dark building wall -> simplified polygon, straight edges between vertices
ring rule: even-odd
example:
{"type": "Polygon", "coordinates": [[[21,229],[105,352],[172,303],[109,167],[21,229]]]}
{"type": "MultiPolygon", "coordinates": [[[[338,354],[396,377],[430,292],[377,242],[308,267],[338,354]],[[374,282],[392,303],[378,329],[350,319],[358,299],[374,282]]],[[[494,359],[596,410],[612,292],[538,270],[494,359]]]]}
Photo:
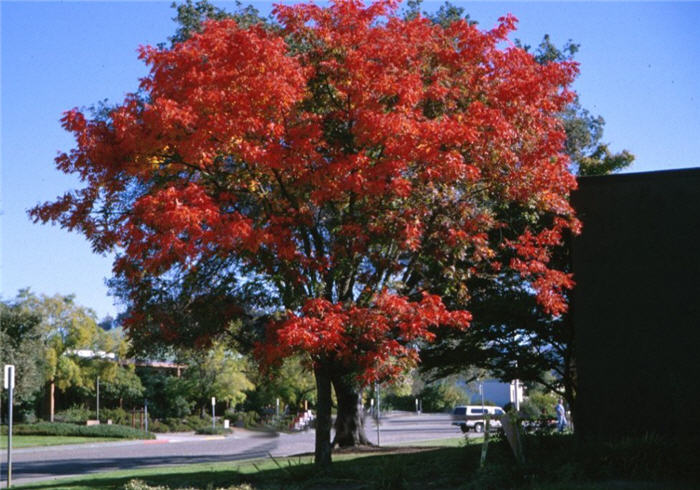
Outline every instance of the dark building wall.
{"type": "Polygon", "coordinates": [[[583,225],[582,234],[573,241],[573,269],[577,284],[572,302],[578,375],[577,432],[584,437],[613,437],[651,433],[698,437],[700,429],[700,169],[581,178],[572,200],[583,225]]]}

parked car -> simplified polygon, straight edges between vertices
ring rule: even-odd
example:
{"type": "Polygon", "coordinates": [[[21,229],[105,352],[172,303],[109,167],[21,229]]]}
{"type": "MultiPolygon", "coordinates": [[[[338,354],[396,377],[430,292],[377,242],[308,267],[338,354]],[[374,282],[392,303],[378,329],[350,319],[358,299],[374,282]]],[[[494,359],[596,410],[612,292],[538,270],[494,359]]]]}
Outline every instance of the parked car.
{"type": "Polygon", "coordinates": [[[463,433],[473,430],[478,433],[483,432],[486,424],[485,415],[489,417],[489,425],[491,429],[496,429],[501,427],[501,423],[498,417],[506,412],[500,407],[494,406],[466,405],[455,407],[452,413],[452,425],[459,426],[463,433]]]}

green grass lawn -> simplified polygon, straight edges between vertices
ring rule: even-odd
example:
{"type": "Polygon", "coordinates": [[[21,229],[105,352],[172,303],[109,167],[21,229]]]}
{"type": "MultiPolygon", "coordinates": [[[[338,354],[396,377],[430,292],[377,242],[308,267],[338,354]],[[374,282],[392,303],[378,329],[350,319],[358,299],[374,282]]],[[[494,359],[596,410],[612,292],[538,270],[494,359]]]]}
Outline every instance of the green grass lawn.
{"type": "Polygon", "coordinates": [[[119,471],[17,486],[23,489],[69,490],[110,489],[133,490],[208,489],[242,490],[283,489],[343,490],[368,489],[471,489],[476,490],[505,488],[537,490],[681,490],[698,488],[696,484],[698,474],[691,455],[683,459],[673,458],[656,465],[660,450],[664,449],[662,441],[648,439],[605,446],[577,447],[575,439],[567,436],[525,438],[526,463],[517,465],[506,442],[497,438],[489,444],[485,467],[479,467],[482,444],[471,439],[468,444],[463,438],[441,439],[403,446],[334,451],[332,468],[322,471],[315,467],[312,456],[213,463],[119,471]]]}
{"type": "MultiPolygon", "coordinates": [[[[452,438],[435,439],[402,443],[397,444],[398,447],[410,446],[413,447],[461,447],[465,445],[463,437],[456,437],[452,438]]],[[[476,441],[481,442],[484,438],[476,438],[476,441]]]]}
{"type": "Polygon", "coordinates": [[[561,450],[570,447],[571,439],[558,438],[547,442],[547,451],[543,452],[532,446],[531,459],[524,467],[516,465],[508,446],[501,441],[490,444],[485,468],[479,468],[481,445],[473,442],[466,445],[457,438],[423,442],[431,446],[414,445],[389,448],[373,448],[357,451],[339,451],[334,453],[332,468],[322,472],[314,466],[312,456],[216,463],[119,471],[17,486],[25,490],[32,489],[67,490],[112,489],[136,490],[199,489],[259,490],[266,489],[414,489],[479,489],[522,488],[532,490],[665,490],[698,488],[690,484],[668,480],[669,473],[653,476],[648,473],[625,473],[617,470],[618,462],[613,463],[612,472],[600,471],[597,477],[591,477],[586,461],[574,463],[569,452],[561,450]]]}
{"type": "Polygon", "coordinates": [[[137,479],[150,485],[171,488],[236,488],[240,485],[249,485],[241,488],[263,489],[340,488],[402,488],[398,482],[413,480],[412,488],[457,488],[460,481],[453,481],[454,470],[444,477],[435,479],[435,471],[427,470],[428,466],[435,466],[437,457],[442,463],[460,454],[460,448],[445,448],[435,453],[434,449],[423,452],[429,461],[425,461],[415,453],[404,453],[408,449],[402,448],[400,454],[355,453],[334,455],[332,469],[325,473],[319,473],[313,464],[313,456],[259,460],[255,461],[191,465],[165,468],[144,469],[104,473],[72,479],[66,479],[15,487],[25,489],[83,490],[94,489],[120,489],[132,479],[137,479]],[[426,486],[430,479],[434,484],[426,486]]]}
{"type": "MultiPolygon", "coordinates": [[[[90,437],[74,436],[55,436],[33,435],[13,435],[12,442],[13,449],[18,448],[75,444],[123,440],[125,439],[111,438],[90,437]]],[[[7,449],[7,435],[0,436],[0,449],[7,449]]]]}

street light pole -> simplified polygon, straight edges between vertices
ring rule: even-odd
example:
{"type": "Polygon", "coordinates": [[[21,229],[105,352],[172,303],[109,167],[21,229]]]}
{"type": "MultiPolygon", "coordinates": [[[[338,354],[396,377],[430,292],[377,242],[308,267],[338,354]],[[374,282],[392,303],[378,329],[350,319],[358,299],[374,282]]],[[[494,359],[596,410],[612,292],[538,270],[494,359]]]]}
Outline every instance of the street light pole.
{"type": "Polygon", "coordinates": [[[484,385],[483,380],[481,380],[479,386],[479,390],[481,397],[482,413],[483,415],[485,407],[484,396],[484,385]]]}
{"type": "MultiPolygon", "coordinates": [[[[7,459],[7,488],[10,488],[12,483],[12,441],[13,419],[13,383],[9,385],[8,398],[8,436],[7,459]]],[[[14,376],[13,370],[11,375],[14,376]]]]}
{"type": "Polygon", "coordinates": [[[100,405],[100,378],[101,377],[97,376],[96,387],[96,417],[98,422],[98,424],[100,419],[99,415],[100,405]]]}
{"type": "Polygon", "coordinates": [[[7,458],[7,488],[11,488],[12,476],[12,440],[13,418],[13,396],[15,380],[15,369],[14,365],[4,365],[4,386],[8,391],[8,435],[7,458]]]}

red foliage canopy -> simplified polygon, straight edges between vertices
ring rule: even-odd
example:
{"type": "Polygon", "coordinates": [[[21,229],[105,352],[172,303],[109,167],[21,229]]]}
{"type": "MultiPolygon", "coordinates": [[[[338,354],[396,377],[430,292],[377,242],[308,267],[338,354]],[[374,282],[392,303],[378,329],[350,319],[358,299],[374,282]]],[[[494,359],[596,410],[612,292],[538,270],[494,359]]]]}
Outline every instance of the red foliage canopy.
{"type": "MultiPolygon", "coordinates": [[[[576,184],[561,150],[565,135],[556,116],[574,96],[567,88],[578,71],[573,62],[537,64],[531,55],[506,40],[516,21],[509,15],[488,32],[460,20],[445,28],[420,17],[407,21],[395,15],[393,1],[381,1],[366,7],[358,1],[334,1],[326,8],[308,4],[275,7],[279,28],[239,27],[234,20],[208,21],[201,32],[169,49],[142,47],[140,57],[152,68],[137,92],[107,113],[88,118],[76,108],[63,115],[62,126],[76,136],[77,147],[56,159],[59,170],[79,175],[85,187],[31,210],[34,218],[84,232],[96,250],[118,249],[114,270],[128,293],[132,336],[145,332],[144,318],[156,321],[165,338],[178,338],[178,316],[152,310],[162,298],[199,299],[219,293],[235,299],[241,307],[286,310],[283,320],[269,323],[268,341],[259,353],[270,361],[299,349],[354,365],[369,380],[392,374],[405,361],[414,362],[416,340],[431,340],[431,327],[447,324],[465,328],[471,317],[466,310],[447,311],[443,298],[468,299],[471,278],[495,280],[505,268],[523,276],[546,311],[557,315],[567,308],[561,292],[572,285],[571,277],[548,266],[551,248],[560,242],[564,231],[578,226],[567,198],[576,184]],[[548,216],[548,226],[531,227],[532,216],[548,216]]],[[[219,329],[242,309],[234,307],[218,313],[219,329]]],[[[217,330],[195,327],[191,334],[198,339],[217,330]]]]}

